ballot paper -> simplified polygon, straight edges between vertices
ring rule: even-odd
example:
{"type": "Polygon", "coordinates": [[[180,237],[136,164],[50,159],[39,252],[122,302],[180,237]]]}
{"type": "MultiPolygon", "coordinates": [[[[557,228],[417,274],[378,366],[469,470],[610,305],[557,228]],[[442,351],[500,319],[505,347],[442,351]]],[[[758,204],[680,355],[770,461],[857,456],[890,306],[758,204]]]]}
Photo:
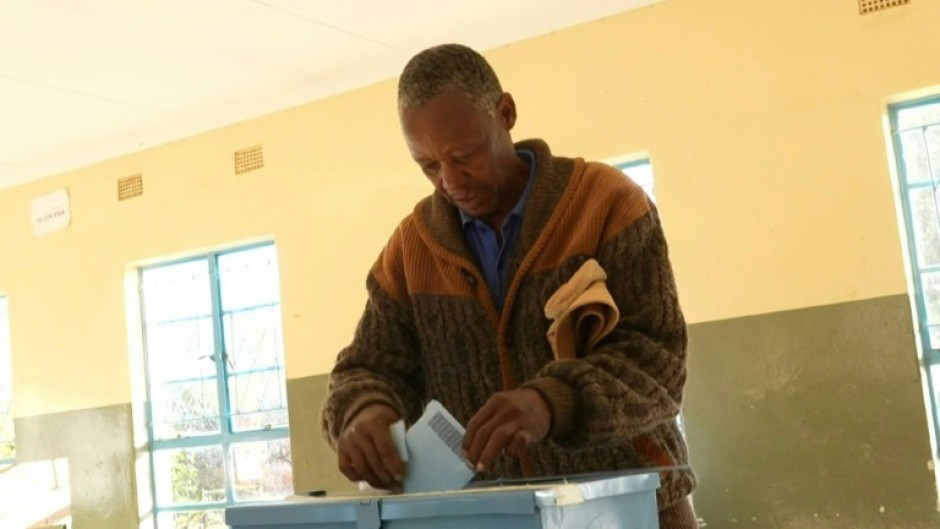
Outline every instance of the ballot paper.
{"type": "Polygon", "coordinates": [[[474,477],[475,473],[470,462],[463,455],[462,446],[465,429],[438,401],[432,400],[426,407],[423,415],[402,435],[403,425],[392,425],[392,436],[405,464],[405,476],[403,482],[403,493],[435,492],[462,489],[474,477]]]}

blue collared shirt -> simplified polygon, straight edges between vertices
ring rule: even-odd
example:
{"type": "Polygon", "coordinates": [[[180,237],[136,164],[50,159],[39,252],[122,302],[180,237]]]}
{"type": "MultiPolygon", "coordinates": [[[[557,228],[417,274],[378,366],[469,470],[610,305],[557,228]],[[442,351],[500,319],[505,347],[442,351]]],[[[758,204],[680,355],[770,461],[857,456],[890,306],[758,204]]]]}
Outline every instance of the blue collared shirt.
{"type": "Polygon", "coordinates": [[[532,184],[535,178],[535,153],[528,150],[519,150],[516,154],[530,165],[529,179],[523,192],[513,209],[504,221],[502,227],[503,241],[500,247],[496,232],[485,222],[462,211],[458,211],[462,221],[465,240],[478,259],[496,305],[502,309],[510,278],[508,277],[509,261],[512,249],[518,237],[522,223],[523,215],[532,184]]]}

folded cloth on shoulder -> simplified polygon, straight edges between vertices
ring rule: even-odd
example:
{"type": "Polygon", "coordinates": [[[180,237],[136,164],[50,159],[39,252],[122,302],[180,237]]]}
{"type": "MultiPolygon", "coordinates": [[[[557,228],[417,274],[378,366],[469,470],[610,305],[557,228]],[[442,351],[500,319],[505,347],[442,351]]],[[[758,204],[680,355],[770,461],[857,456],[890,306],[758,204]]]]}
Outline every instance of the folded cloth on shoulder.
{"type": "Polygon", "coordinates": [[[573,359],[590,351],[608,334],[613,330],[619,320],[619,310],[606,286],[606,273],[595,259],[589,259],[576,271],[574,275],[551,296],[544,307],[545,316],[553,321],[548,330],[547,337],[556,359],[573,359]]]}

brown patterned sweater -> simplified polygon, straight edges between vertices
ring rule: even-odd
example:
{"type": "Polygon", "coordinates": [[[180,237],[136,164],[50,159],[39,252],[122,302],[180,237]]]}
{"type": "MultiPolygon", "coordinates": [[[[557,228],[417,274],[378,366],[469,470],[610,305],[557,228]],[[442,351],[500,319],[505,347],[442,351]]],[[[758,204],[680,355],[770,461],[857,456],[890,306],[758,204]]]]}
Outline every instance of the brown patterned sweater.
{"type": "MultiPolygon", "coordinates": [[[[686,378],[686,330],[658,216],[642,189],[614,168],[577,159],[553,157],[546,143],[533,139],[516,145],[536,153],[536,172],[519,237],[511,254],[510,283],[502,313],[497,309],[476,259],[465,243],[458,211],[437,193],[426,198],[400,223],[366,279],[369,298],[352,343],[339,353],[322,413],[322,428],[332,445],[348,421],[367,404],[386,403],[412,422],[419,417],[427,400],[437,399],[465,424],[493,393],[522,386],[538,390],[552,409],[552,429],[547,439],[529,448],[522,458],[500,456],[489,478],[571,474],[688,464],[687,448],[676,422],[686,378]],[[575,360],[554,360],[545,334],[551,322],[542,314],[546,300],[590,257],[597,259],[608,275],[607,285],[622,314],[616,328],[593,349],[575,360]]],[[[662,472],[663,485],[658,494],[661,509],[690,494],[696,480],[690,470],[662,472]]]]}

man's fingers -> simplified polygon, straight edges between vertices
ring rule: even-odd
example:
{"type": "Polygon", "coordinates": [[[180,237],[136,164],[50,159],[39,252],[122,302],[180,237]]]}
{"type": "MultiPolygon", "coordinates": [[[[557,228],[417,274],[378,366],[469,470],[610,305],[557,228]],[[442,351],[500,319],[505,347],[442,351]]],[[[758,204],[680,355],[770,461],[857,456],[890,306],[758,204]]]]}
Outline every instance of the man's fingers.
{"type": "Polygon", "coordinates": [[[399,453],[390,434],[377,436],[373,438],[375,450],[384,466],[385,471],[390,477],[393,485],[400,484],[403,479],[404,473],[404,466],[399,453]]]}
{"type": "Polygon", "coordinates": [[[505,448],[505,452],[510,455],[516,456],[522,453],[526,447],[533,443],[532,442],[533,436],[530,431],[524,429],[518,431],[514,434],[505,448]]]}
{"type": "Polygon", "coordinates": [[[497,409],[492,400],[488,400],[484,405],[467,423],[464,439],[463,447],[465,452],[470,453],[476,439],[480,433],[480,429],[490,421],[497,409]]]}
{"type": "Polygon", "coordinates": [[[490,398],[473,418],[468,423],[464,443],[464,448],[466,455],[479,471],[490,467],[499,455],[504,452],[513,455],[518,455],[528,446],[545,438],[550,424],[550,413],[542,396],[533,390],[523,389],[497,393],[490,398]]]}
{"type": "Polygon", "coordinates": [[[479,461],[487,446],[493,434],[494,430],[497,426],[496,420],[492,417],[489,421],[478,426],[471,438],[469,432],[465,439],[469,439],[469,447],[466,452],[467,459],[476,467],[479,472],[479,461]]]}
{"type": "Polygon", "coordinates": [[[359,470],[363,480],[369,483],[373,488],[382,489],[387,488],[384,484],[372,470],[370,467],[367,466],[359,470]]]}
{"type": "Polygon", "coordinates": [[[345,429],[339,439],[337,448],[340,471],[351,481],[366,481],[374,487],[390,489],[394,491],[400,491],[400,483],[405,470],[392,440],[389,425],[398,420],[398,413],[392,408],[383,404],[375,404],[367,407],[360,411],[345,429]]]}
{"type": "Polygon", "coordinates": [[[364,464],[367,468],[359,469],[361,473],[374,475],[374,479],[367,479],[372,486],[386,488],[390,487],[392,480],[383,463],[376,448],[376,442],[372,435],[362,431],[355,439],[356,444],[363,455],[363,460],[364,464]]]}
{"type": "Polygon", "coordinates": [[[356,470],[349,455],[344,451],[339,451],[339,469],[344,476],[351,481],[360,481],[363,479],[356,470]]]}
{"type": "Polygon", "coordinates": [[[403,470],[399,455],[390,436],[391,435],[378,435],[370,438],[372,445],[372,453],[375,454],[375,459],[370,461],[376,474],[384,482],[382,487],[399,493],[401,489],[400,485],[403,478],[403,470]]]}
{"type": "Polygon", "coordinates": [[[366,456],[362,451],[360,446],[356,443],[354,438],[347,438],[343,443],[341,465],[345,459],[346,469],[341,468],[345,476],[352,481],[356,481],[365,480],[371,483],[375,481],[374,473],[372,473],[366,460],[366,456]]]}
{"type": "Polygon", "coordinates": [[[516,432],[516,425],[509,423],[495,429],[486,441],[478,460],[476,462],[476,469],[478,472],[483,471],[491,467],[497,456],[504,451],[516,432]]]}
{"type": "Polygon", "coordinates": [[[346,453],[349,457],[352,470],[350,479],[354,481],[366,481],[372,486],[378,488],[383,487],[383,483],[375,473],[369,461],[369,457],[363,449],[362,437],[358,436],[351,436],[346,441],[346,453]]]}

